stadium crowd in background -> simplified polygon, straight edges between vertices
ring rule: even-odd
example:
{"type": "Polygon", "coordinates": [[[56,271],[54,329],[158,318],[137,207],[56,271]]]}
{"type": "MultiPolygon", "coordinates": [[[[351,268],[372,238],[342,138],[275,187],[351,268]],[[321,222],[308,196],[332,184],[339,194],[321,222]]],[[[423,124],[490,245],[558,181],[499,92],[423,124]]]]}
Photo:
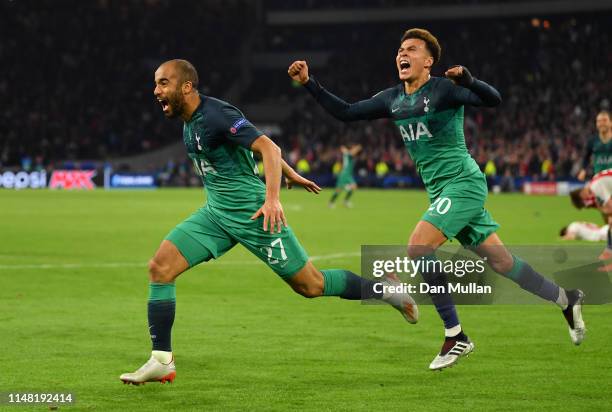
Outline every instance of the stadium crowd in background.
{"type": "Polygon", "coordinates": [[[232,79],[227,67],[232,67],[234,51],[227,48],[227,44],[240,44],[241,33],[236,26],[248,34],[250,17],[247,2],[235,0],[214,0],[176,7],[171,2],[158,0],[130,1],[9,1],[1,0],[0,11],[2,16],[0,54],[3,70],[0,80],[0,93],[11,98],[0,115],[0,166],[20,165],[25,157],[48,167],[59,161],[78,159],[104,159],[152,150],[173,142],[180,131],[177,126],[164,121],[153,95],[154,82],[151,74],[161,61],[180,55],[206,70],[206,79],[201,88],[201,92],[224,90],[232,79]],[[223,38],[223,42],[213,40],[223,38]]]}
{"type": "MultiPolygon", "coordinates": [[[[105,160],[150,151],[176,141],[177,125],[163,120],[152,94],[151,68],[166,58],[184,57],[201,69],[201,92],[224,96],[240,72],[235,52],[251,33],[253,48],[261,52],[325,51],[330,54],[327,66],[313,69],[313,75],[347,101],[365,98],[397,83],[394,61],[396,47],[406,24],[330,25],[308,27],[270,26],[257,17],[253,1],[209,1],[190,6],[188,13],[165,0],[147,0],[148,8],[143,14],[140,2],[116,2],[101,0],[87,2],[39,2],[34,13],[25,2],[1,2],[0,11],[6,17],[0,31],[5,40],[0,46],[0,59],[7,70],[0,80],[0,91],[12,101],[0,114],[0,166],[52,167],[59,161],[84,159],[105,160]],[[351,67],[358,60],[360,71],[351,67]],[[338,67],[347,68],[340,76],[338,67]]],[[[602,109],[610,110],[612,49],[610,45],[609,13],[550,17],[463,21],[450,25],[445,22],[417,22],[438,35],[443,47],[441,63],[432,72],[439,76],[449,65],[462,64],[501,91],[504,101],[498,109],[474,111],[466,109],[466,138],[469,150],[487,175],[508,190],[514,189],[516,176],[542,180],[574,177],[579,172],[586,142],[595,132],[595,115],[602,109]]],[[[288,162],[303,172],[328,175],[341,160],[340,145],[351,142],[363,144],[365,150],[354,160],[357,177],[398,175],[416,178],[416,170],[392,124],[384,120],[377,124],[344,124],[332,120],[308,100],[307,93],[287,82],[286,67],[276,69],[254,70],[254,83],[243,91],[242,102],[288,102],[293,109],[290,115],[279,123],[281,132],[273,137],[283,149],[288,162]]],[[[166,181],[181,184],[197,181],[185,159],[172,159],[158,167],[166,181]]]]}

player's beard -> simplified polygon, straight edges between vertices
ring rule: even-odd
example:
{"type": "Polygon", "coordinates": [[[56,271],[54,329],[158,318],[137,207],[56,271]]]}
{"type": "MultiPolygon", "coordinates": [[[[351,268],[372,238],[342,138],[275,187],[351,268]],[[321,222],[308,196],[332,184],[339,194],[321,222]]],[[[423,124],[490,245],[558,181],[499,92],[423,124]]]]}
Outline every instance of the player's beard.
{"type": "Polygon", "coordinates": [[[185,105],[184,99],[180,89],[174,92],[173,94],[169,95],[167,99],[170,110],[165,116],[169,118],[174,118],[179,117],[183,114],[185,105]]]}

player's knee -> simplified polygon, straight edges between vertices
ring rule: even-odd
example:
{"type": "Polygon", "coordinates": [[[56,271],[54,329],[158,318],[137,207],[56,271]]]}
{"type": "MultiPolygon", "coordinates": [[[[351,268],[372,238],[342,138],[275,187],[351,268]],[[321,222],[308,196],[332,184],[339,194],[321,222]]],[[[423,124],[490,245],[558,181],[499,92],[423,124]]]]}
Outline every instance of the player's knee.
{"type": "Polygon", "coordinates": [[[315,298],[323,295],[324,289],[324,281],[323,274],[309,261],[302,269],[288,280],[288,283],[295,292],[307,298],[315,298]]]}
{"type": "Polygon", "coordinates": [[[170,265],[164,264],[154,259],[150,259],[148,267],[149,278],[152,282],[161,283],[169,283],[173,281],[175,277],[171,270],[170,265]]]}
{"type": "Polygon", "coordinates": [[[323,295],[323,286],[315,283],[303,283],[305,284],[296,285],[294,288],[295,291],[302,296],[308,298],[315,298],[323,295]]]}
{"type": "Polygon", "coordinates": [[[318,297],[323,295],[324,289],[324,283],[322,274],[318,273],[311,273],[306,277],[302,277],[300,280],[296,279],[290,284],[295,292],[307,298],[313,298],[318,297]]]}

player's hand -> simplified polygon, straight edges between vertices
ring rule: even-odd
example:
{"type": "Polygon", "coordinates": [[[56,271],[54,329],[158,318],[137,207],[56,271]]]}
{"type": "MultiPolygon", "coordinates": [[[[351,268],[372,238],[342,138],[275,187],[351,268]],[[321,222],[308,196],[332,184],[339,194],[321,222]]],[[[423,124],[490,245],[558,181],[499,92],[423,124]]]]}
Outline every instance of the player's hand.
{"type": "Polygon", "coordinates": [[[287,223],[282,206],[279,200],[266,200],[264,204],[250,219],[254,220],[263,215],[264,216],[263,225],[263,230],[268,231],[268,223],[269,225],[270,233],[276,233],[276,229],[280,234],[283,226],[287,226],[287,223]]]}
{"type": "Polygon", "coordinates": [[[470,86],[473,82],[473,77],[467,68],[460,65],[456,65],[451,67],[445,72],[445,76],[451,80],[456,84],[460,86],[466,87],[470,86]]]}
{"type": "Polygon", "coordinates": [[[296,172],[295,172],[288,176],[285,176],[285,180],[287,189],[291,189],[294,186],[300,186],[309,192],[317,194],[321,191],[321,188],[314,182],[307,179],[300,175],[296,172]]]}
{"type": "Polygon", "coordinates": [[[303,85],[303,84],[307,83],[309,79],[308,68],[306,61],[295,61],[289,66],[288,71],[289,76],[294,80],[298,82],[303,85]]]}
{"type": "Polygon", "coordinates": [[[581,181],[584,181],[586,178],[586,171],[585,169],[581,169],[577,175],[577,179],[581,181]]]}

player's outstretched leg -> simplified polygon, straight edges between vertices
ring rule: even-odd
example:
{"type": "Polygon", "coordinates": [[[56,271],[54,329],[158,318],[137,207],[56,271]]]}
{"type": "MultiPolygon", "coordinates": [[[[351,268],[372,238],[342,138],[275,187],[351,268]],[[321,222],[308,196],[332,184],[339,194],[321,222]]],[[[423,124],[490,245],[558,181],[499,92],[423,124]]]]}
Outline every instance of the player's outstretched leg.
{"type": "Polygon", "coordinates": [[[329,205],[328,203],[329,208],[333,208],[335,207],[335,203],[337,199],[341,192],[341,189],[337,188],[334,192],[331,198],[330,197],[329,205]]]}
{"type": "Polygon", "coordinates": [[[448,282],[447,276],[442,269],[441,263],[434,254],[436,249],[447,240],[444,234],[427,221],[420,221],[411,235],[408,251],[409,257],[414,260],[421,259],[421,274],[423,279],[434,292],[430,292],[429,295],[444,325],[445,338],[440,351],[429,365],[429,370],[441,370],[457,363],[459,359],[470,354],[474,349],[474,344],[463,331],[460,323],[452,297],[446,290],[448,282]]]}
{"type": "Polygon", "coordinates": [[[171,332],[175,315],[175,304],[176,298],[174,281],[178,275],[188,268],[188,264],[180,253],[170,241],[164,240],[154,257],[149,264],[149,274],[150,280],[148,306],[148,316],[149,330],[152,342],[152,353],[150,358],[144,365],[134,372],[121,374],[120,380],[127,384],[139,385],[144,383],[157,381],[163,383],[168,382],[172,383],[176,375],[175,363],[171,347],[171,332]]]}
{"type": "Polygon", "coordinates": [[[349,186],[351,187],[347,188],[346,194],[344,199],[344,203],[345,207],[350,208],[354,207],[351,201],[351,198],[353,194],[355,189],[354,186],[349,186]]]}
{"type": "Polygon", "coordinates": [[[343,299],[356,300],[377,299],[387,303],[400,312],[408,323],[418,323],[418,308],[413,298],[407,293],[390,293],[391,286],[399,286],[399,278],[392,274],[387,275],[379,282],[363,278],[350,271],[341,269],[326,269],[319,271],[310,261],[297,273],[287,280],[289,284],[295,291],[303,296],[310,298],[322,296],[337,296],[343,299]]]}
{"type": "Polygon", "coordinates": [[[561,309],[562,313],[568,324],[571,341],[576,345],[580,345],[584,338],[586,329],[582,316],[582,304],[585,294],[580,290],[566,290],[536,271],[527,263],[509,252],[496,234],[492,234],[479,246],[474,250],[482,257],[486,257],[489,264],[494,271],[510,279],[516,283],[523,289],[537,296],[556,304],[561,309]]]}

